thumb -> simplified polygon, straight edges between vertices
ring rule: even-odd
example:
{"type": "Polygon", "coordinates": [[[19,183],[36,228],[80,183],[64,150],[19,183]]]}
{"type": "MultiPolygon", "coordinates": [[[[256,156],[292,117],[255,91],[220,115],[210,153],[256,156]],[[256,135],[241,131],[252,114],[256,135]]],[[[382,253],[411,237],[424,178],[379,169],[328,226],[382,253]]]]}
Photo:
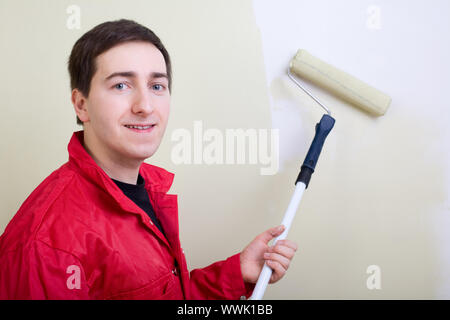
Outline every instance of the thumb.
{"type": "Polygon", "coordinates": [[[281,226],[274,227],[267,230],[261,234],[260,235],[260,240],[261,240],[265,243],[267,243],[274,238],[280,235],[285,230],[285,226],[283,225],[279,225],[281,226]]]}

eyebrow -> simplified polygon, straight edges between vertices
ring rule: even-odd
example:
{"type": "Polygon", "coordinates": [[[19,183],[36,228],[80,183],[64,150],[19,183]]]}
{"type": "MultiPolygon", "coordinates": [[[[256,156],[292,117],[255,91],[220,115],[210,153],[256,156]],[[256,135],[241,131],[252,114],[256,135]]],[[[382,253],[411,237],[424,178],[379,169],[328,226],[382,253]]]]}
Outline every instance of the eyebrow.
{"type": "MultiPolygon", "coordinates": [[[[115,77],[121,77],[132,78],[136,78],[137,76],[137,74],[135,72],[131,71],[125,71],[121,72],[115,72],[111,74],[105,78],[105,81],[107,81],[115,77]]],[[[150,78],[164,78],[168,79],[168,75],[165,73],[157,72],[154,72],[150,73],[150,78]]]]}

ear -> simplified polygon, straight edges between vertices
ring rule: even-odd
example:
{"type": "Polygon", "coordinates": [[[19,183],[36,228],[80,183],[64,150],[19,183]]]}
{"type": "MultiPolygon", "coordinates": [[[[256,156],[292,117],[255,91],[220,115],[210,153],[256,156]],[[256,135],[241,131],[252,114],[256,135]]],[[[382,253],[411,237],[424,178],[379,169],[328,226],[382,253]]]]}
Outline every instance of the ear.
{"type": "Polygon", "coordinates": [[[71,96],[71,100],[78,118],[83,122],[85,122],[89,121],[89,116],[87,108],[87,101],[83,94],[77,89],[73,89],[72,92],[71,96]]]}

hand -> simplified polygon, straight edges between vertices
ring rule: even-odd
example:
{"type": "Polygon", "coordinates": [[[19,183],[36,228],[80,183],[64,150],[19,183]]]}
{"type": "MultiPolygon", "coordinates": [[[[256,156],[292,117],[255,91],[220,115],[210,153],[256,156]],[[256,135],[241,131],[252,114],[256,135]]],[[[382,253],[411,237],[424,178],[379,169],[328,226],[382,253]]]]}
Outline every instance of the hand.
{"type": "Polygon", "coordinates": [[[241,252],[240,257],[241,270],[244,281],[250,283],[256,283],[265,261],[273,271],[269,283],[274,283],[281,279],[285,274],[294,255],[297,249],[297,244],[289,240],[281,240],[276,242],[275,246],[269,247],[268,242],[281,234],[285,228],[284,226],[279,226],[270,229],[260,234],[241,252]]]}

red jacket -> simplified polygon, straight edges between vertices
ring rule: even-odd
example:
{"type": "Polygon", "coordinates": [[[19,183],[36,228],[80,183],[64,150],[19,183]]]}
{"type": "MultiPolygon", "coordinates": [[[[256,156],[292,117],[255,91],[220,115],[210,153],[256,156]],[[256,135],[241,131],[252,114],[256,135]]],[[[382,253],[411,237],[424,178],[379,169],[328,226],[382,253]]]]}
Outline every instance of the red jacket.
{"type": "Polygon", "coordinates": [[[238,254],[202,269],[195,269],[189,273],[179,238],[177,195],[167,194],[174,178],[173,174],[161,168],[143,163],[140,168],[151,203],[167,237],[167,239],[152,222],[148,215],[123,193],[100,167],[93,160],[83,147],[83,130],[74,133],[68,146],[69,161],[56,170],[35,189],[22,205],[0,238],[0,299],[238,299],[243,295],[249,297],[254,286],[243,282],[238,254]]]}

